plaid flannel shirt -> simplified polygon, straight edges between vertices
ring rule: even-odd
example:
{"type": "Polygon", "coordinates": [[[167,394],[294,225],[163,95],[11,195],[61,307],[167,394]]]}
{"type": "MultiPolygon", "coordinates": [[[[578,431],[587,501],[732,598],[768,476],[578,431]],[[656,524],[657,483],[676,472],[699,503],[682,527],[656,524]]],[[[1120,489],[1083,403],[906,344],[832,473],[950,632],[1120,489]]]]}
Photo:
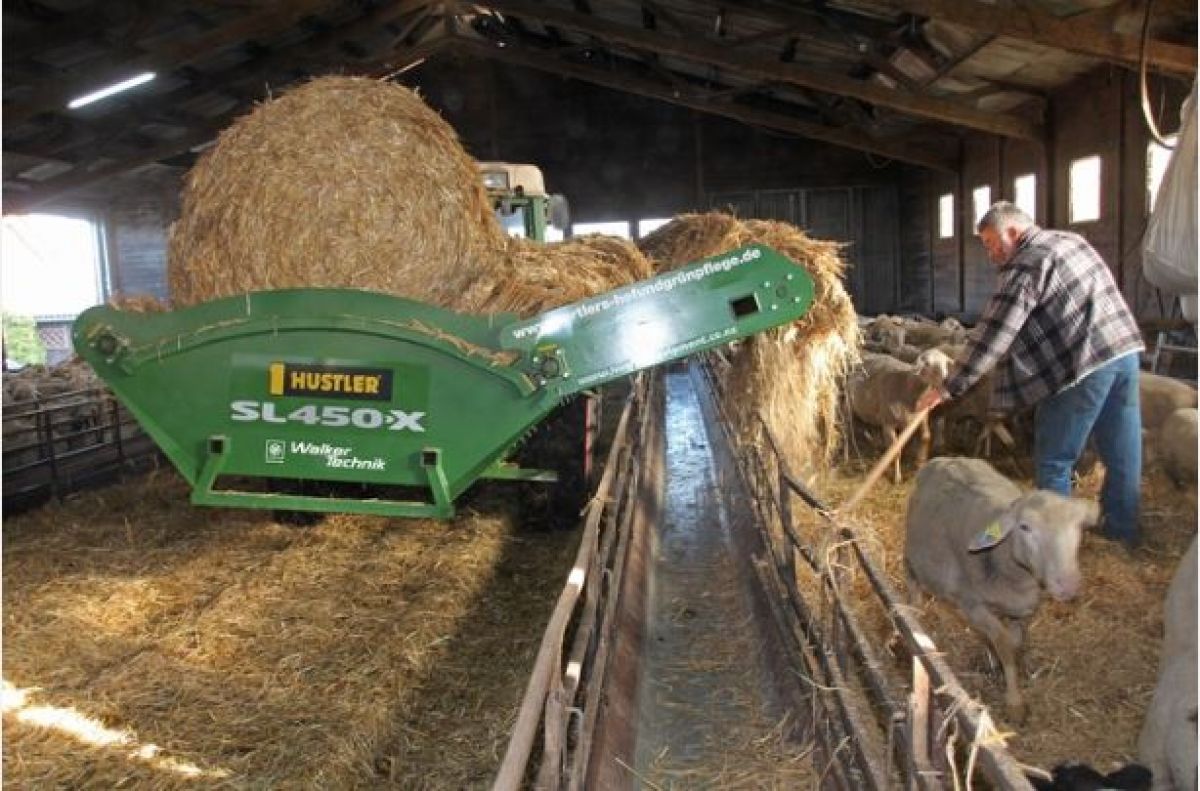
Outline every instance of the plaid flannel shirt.
{"type": "Polygon", "coordinates": [[[1137,325],[1107,265],[1089,243],[1077,234],[1033,226],[1023,234],[1010,260],[1000,268],[1000,286],[983,311],[979,325],[981,330],[942,387],[951,398],[961,396],[989,369],[996,366],[992,407],[1002,411],[1028,406],[1075,383],[1110,360],[1145,349],[1137,325]]]}

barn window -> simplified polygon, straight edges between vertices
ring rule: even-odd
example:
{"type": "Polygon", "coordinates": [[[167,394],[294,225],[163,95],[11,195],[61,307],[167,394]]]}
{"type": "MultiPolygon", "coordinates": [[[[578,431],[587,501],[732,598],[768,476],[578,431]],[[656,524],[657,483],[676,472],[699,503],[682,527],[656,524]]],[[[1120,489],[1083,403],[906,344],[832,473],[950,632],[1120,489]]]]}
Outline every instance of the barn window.
{"type": "Polygon", "coordinates": [[[1164,140],[1169,144],[1170,148],[1162,146],[1152,140],[1147,147],[1147,203],[1148,211],[1153,211],[1159,189],[1175,147],[1178,141],[1178,134],[1167,136],[1164,140]]]}
{"type": "Polygon", "coordinates": [[[40,345],[36,358],[20,359],[21,362],[48,362],[54,365],[72,354],[69,333],[70,321],[80,312],[103,301],[105,293],[99,227],[87,217],[31,214],[5,216],[3,220],[2,304],[6,328],[11,330],[16,322],[38,336],[30,348],[40,345]]]}
{"type": "Polygon", "coordinates": [[[637,227],[639,239],[648,235],[660,227],[670,222],[670,218],[656,218],[654,219],[642,219],[638,221],[637,227]]]}
{"type": "Polygon", "coordinates": [[[572,226],[572,236],[579,236],[587,234],[602,234],[619,237],[625,239],[631,239],[630,225],[629,221],[612,221],[608,222],[577,223],[572,226]]]}
{"type": "Polygon", "coordinates": [[[1071,163],[1069,173],[1070,207],[1070,223],[1078,223],[1094,221],[1100,219],[1101,194],[1101,157],[1097,155],[1075,160],[1071,163]]]}
{"type": "Polygon", "coordinates": [[[939,238],[944,239],[953,238],[954,234],[954,197],[952,193],[946,193],[939,197],[938,204],[938,228],[939,238]]]}
{"type": "Polygon", "coordinates": [[[972,192],[974,216],[973,227],[979,222],[990,207],[992,203],[990,185],[982,185],[975,188],[972,192]]]}
{"type": "Polygon", "coordinates": [[[1036,221],[1037,217],[1037,177],[1035,173],[1027,173],[1014,178],[1014,203],[1036,221]]]}

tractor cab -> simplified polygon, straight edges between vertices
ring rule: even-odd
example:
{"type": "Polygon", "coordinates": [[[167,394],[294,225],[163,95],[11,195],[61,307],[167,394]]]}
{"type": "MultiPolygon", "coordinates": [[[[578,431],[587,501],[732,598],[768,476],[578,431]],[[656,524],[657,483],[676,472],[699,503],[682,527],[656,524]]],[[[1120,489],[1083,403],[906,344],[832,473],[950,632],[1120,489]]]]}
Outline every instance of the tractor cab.
{"type": "Polygon", "coordinates": [[[541,170],[535,165],[486,162],[479,165],[485,189],[498,219],[508,235],[522,237],[542,242],[547,240],[547,227],[552,225],[565,231],[569,224],[569,210],[565,196],[547,194],[541,170]]]}

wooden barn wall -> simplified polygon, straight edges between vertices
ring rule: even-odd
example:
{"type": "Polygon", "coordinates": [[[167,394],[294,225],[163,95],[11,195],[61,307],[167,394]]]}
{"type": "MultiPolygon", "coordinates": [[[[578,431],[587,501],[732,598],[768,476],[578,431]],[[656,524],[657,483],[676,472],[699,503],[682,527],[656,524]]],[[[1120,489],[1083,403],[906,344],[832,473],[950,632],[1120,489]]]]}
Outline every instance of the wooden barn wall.
{"type": "Polygon", "coordinates": [[[405,84],[415,88],[459,133],[467,150],[476,158],[537,163],[542,168],[549,190],[568,196],[574,221],[585,222],[660,218],[704,208],[707,193],[892,182],[891,170],[877,167],[862,153],[786,134],[751,127],[732,120],[526,68],[467,57],[441,58],[406,75],[405,84]]]}
{"type": "Polygon", "coordinates": [[[786,219],[811,230],[814,236],[844,241],[851,270],[846,280],[859,310],[876,312],[896,309],[900,260],[897,174],[903,167],[848,149],[746,125],[732,120],[529,69],[469,58],[443,60],[413,72],[409,83],[458,130],[466,148],[475,158],[538,163],[550,190],[568,196],[573,222],[627,221],[635,234],[638,220],[666,218],[714,207],[730,208],[744,218],[786,219]]]}
{"type": "Polygon", "coordinates": [[[104,213],[106,256],[109,283],[112,293],[125,296],[148,295],[164,300],[168,298],[167,275],[167,230],[173,218],[171,205],[159,202],[125,202],[112,207],[104,213]]]}
{"type": "MultiPolygon", "coordinates": [[[[1146,149],[1150,136],[1141,113],[1137,74],[1105,66],[1046,98],[1047,145],[975,134],[963,136],[959,176],[923,173],[918,168],[904,173],[900,192],[911,197],[925,190],[923,199],[902,201],[902,227],[908,228],[902,247],[900,305],[913,312],[958,314],[974,321],[992,291],[995,275],[974,232],[973,190],[982,185],[991,186],[991,200],[1015,199],[1014,179],[1029,172],[1037,175],[1037,221],[1045,226],[1072,230],[1086,237],[1109,264],[1139,319],[1161,316],[1158,293],[1141,276],[1140,241],[1148,214],[1146,149]],[[1073,161],[1093,154],[1102,157],[1101,214],[1099,220],[1072,224],[1069,220],[1069,169],[1073,161]],[[954,194],[956,217],[953,239],[937,238],[937,206],[939,195],[954,194]],[[918,274],[926,257],[933,286],[918,274]],[[918,229],[926,226],[927,249],[921,249],[918,229]]],[[[1177,130],[1179,108],[1190,85],[1151,75],[1149,93],[1163,134],[1177,130]]],[[[1163,306],[1169,314],[1172,300],[1163,298],[1163,306]]]]}
{"type": "MultiPolygon", "coordinates": [[[[930,249],[929,259],[932,267],[930,288],[926,291],[920,282],[908,279],[902,286],[901,302],[905,304],[913,304],[927,298],[927,303],[915,311],[922,313],[932,312],[958,315],[961,311],[961,223],[957,219],[962,212],[959,175],[934,172],[926,175],[923,182],[929,186],[930,191],[919,205],[927,211],[930,220],[926,239],[930,249]],[[953,237],[941,238],[939,231],[939,197],[946,194],[953,196],[955,221],[953,237]]],[[[907,204],[909,215],[917,211],[918,203],[907,204]]],[[[915,253],[906,247],[906,259],[915,253]]],[[[906,216],[901,224],[910,224],[906,216]]]]}
{"type": "Polygon", "coordinates": [[[935,175],[927,169],[911,167],[902,171],[897,190],[899,199],[898,214],[903,216],[899,231],[900,257],[896,311],[923,314],[931,312],[934,299],[934,237],[936,233],[936,203],[928,200],[927,196],[932,193],[935,175]]]}

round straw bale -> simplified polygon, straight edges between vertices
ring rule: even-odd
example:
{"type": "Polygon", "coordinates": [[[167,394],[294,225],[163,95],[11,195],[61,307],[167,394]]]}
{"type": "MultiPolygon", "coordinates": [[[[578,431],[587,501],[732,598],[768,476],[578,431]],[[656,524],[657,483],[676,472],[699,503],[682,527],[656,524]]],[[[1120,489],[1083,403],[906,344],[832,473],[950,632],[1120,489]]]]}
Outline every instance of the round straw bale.
{"type": "Polygon", "coordinates": [[[369,289],[448,306],[505,243],[503,232],[493,215],[474,160],[462,148],[453,129],[412,91],[392,83],[353,77],[321,77],[262,104],[228,128],[190,172],[184,190],[180,217],[170,232],[168,260],[172,301],[180,306],[255,290],[294,287],[347,287],[369,289]]]}

